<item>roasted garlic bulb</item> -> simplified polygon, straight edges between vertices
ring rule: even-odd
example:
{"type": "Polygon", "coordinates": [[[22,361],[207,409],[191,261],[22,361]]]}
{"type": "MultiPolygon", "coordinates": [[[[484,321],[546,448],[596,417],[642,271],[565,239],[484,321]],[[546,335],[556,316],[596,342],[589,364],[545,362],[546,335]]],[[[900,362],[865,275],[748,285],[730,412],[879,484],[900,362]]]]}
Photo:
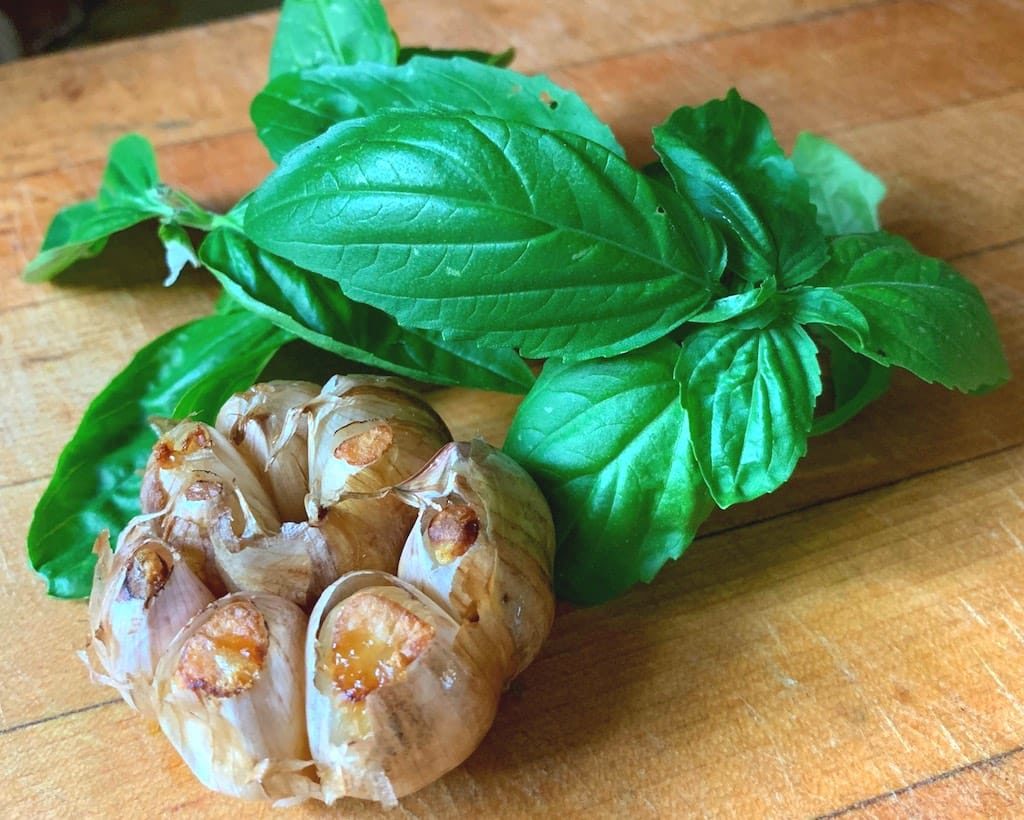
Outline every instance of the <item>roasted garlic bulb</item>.
{"type": "Polygon", "coordinates": [[[150,688],[158,661],[180,629],[198,612],[213,600],[213,596],[174,551],[154,533],[151,518],[143,516],[130,523],[121,534],[116,552],[112,552],[106,530],[97,537],[94,549],[97,559],[89,605],[89,641],[82,655],[96,681],[114,687],[129,704],[145,713],[153,712],[150,688]]]}
{"type": "Polygon", "coordinates": [[[300,608],[280,597],[259,593],[237,593],[221,598],[202,611],[179,633],[159,663],[154,683],[160,727],[199,780],[214,791],[246,799],[268,799],[281,804],[300,801],[319,794],[311,775],[312,769],[304,724],[304,642],[307,620],[300,608]]]}
{"type": "Polygon", "coordinates": [[[550,630],[554,615],[552,576],[555,541],[553,522],[545,500],[528,474],[511,458],[481,440],[446,444],[417,476],[395,489],[396,496],[419,508],[417,520],[404,547],[398,573],[400,577],[424,591],[469,628],[473,641],[481,644],[481,662],[498,667],[496,671],[504,685],[532,661],[550,630]]]}
{"type": "Polygon", "coordinates": [[[307,701],[306,716],[311,751],[317,767],[324,802],[330,804],[345,796],[379,801],[386,806],[395,806],[397,799],[430,783],[459,764],[477,747],[493,721],[501,689],[476,664],[463,643],[462,626],[422,592],[387,573],[363,571],[345,575],[326,590],[311,614],[306,646],[307,701]]]}
{"type": "Polygon", "coordinates": [[[316,398],[294,415],[296,426],[300,415],[308,414],[309,490],[306,501],[307,518],[323,531],[339,574],[356,569],[378,569],[394,573],[400,552],[415,516],[399,499],[387,495],[385,490],[415,474],[451,436],[446,426],[434,410],[399,378],[339,375],[331,379],[316,398]]]}

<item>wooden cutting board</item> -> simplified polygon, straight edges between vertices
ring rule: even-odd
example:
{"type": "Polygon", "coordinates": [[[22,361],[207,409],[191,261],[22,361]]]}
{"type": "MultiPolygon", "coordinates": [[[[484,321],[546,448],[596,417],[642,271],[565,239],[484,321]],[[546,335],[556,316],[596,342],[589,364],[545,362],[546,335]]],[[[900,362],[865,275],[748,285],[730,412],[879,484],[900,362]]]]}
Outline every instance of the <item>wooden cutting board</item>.
{"type": "MultiPolygon", "coordinates": [[[[478,753],[442,781],[402,802],[411,815],[790,816],[1021,816],[1024,804],[1024,380],[982,398],[968,398],[897,376],[893,392],[851,425],[815,442],[793,481],[776,495],[713,518],[687,554],[655,581],[604,607],[562,613],[544,652],[503,700],[500,717],[478,753]]],[[[145,232],[61,285],[27,286],[17,278],[56,208],[93,194],[110,141],[133,129],[154,140],[164,178],[213,208],[226,208],[271,167],[247,122],[247,102],[262,84],[275,17],[269,14],[0,67],[0,358],[5,404],[0,423],[0,816],[262,816],[265,810],[219,797],[200,788],[158,733],[89,681],[73,653],[85,641],[85,604],[48,599],[24,560],[29,515],[89,398],[153,335],[209,310],[214,291],[199,274],[163,290],[158,249],[145,232]]],[[[804,128],[834,138],[890,183],[883,221],[926,252],[947,258],[980,286],[993,309],[1014,370],[1024,366],[1024,9],[1019,0],[596,0],[559,4],[535,0],[393,0],[386,3],[403,40],[441,46],[518,47],[520,70],[544,72],[579,91],[616,130],[637,164],[650,159],[649,128],[677,106],[720,96],[732,85],[767,109],[785,146],[804,128]]],[[[443,390],[434,399],[457,433],[501,440],[517,401],[507,397],[443,390]]],[[[274,816],[338,815],[310,806],[274,816]]],[[[362,817],[374,810],[352,803],[343,812],[362,817]]]]}

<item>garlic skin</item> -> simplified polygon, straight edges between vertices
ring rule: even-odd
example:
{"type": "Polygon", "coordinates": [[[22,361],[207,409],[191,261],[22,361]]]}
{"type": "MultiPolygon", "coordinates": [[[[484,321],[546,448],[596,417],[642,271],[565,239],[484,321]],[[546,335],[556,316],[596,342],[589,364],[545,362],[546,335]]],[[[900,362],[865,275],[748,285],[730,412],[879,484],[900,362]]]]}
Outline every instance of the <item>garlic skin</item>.
{"type": "Polygon", "coordinates": [[[308,415],[309,493],[306,499],[307,518],[325,534],[339,574],[356,569],[374,569],[395,572],[401,548],[416,515],[399,500],[386,495],[386,489],[416,474],[441,446],[452,439],[448,429],[435,411],[400,378],[336,375],[304,409],[308,415]]]}
{"type": "Polygon", "coordinates": [[[477,651],[481,664],[488,664],[504,686],[533,660],[550,630],[554,616],[555,602],[552,585],[555,533],[549,508],[537,485],[517,463],[502,452],[479,440],[447,444],[418,475],[396,488],[395,495],[420,509],[402,553],[398,575],[423,591],[468,627],[467,640],[480,647],[477,651]]]}
{"type": "Polygon", "coordinates": [[[304,694],[303,645],[307,622],[302,610],[282,598],[261,593],[236,593],[221,598],[202,611],[178,634],[158,665],[154,684],[160,728],[199,780],[210,789],[243,799],[270,800],[283,806],[319,795],[317,784],[305,773],[312,768],[303,724],[304,694]]]}
{"type": "Polygon", "coordinates": [[[399,798],[424,787],[464,761],[480,743],[494,719],[500,695],[499,686],[479,668],[464,645],[461,625],[422,592],[385,572],[365,571],[349,573],[327,588],[311,614],[306,643],[307,700],[306,713],[308,735],[321,786],[321,799],[330,805],[343,796],[378,801],[386,807],[396,806],[399,798]]]}
{"type": "Polygon", "coordinates": [[[216,566],[215,550],[238,551],[243,540],[277,531],[281,527],[272,500],[258,477],[227,438],[210,426],[196,421],[182,421],[164,431],[154,446],[143,477],[141,504],[143,513],[161,514],[162,538],[178,549],[204,582],[218,594],[225,589],[225,582],[216,566]]]}
{"type": "Polygon", "coordinates": [[[159,516],[162,537],[179,550],[214,592],[257,591],[281,596],[301,606],[311,606],[325,586],[339,576],[323,533],[304,522],[281,524],[274,502],[258,475],[227,437],[216,429],[195,421],[184,421],[170,428],[158,439],[146,469],[141,497],[143,510],[159,516]]]}
{"type": "Polygon", "coordinates": [[[120,536],[116,552],[111,552],[108,533],[102,531],[95,543],[97,562],[89,604],[89,641],[81,655],[95,681],[115,688],[129,705],[145,714],[152,715],[154,710],[150,689],[158,661],[181,628],[198,612],[213,600],[213,596],[172,549],[154,533],[151,518],[141,516],[128,524],[120,536]]]}
{"type": "Polygon", "coordinates": [[[286,437],[282,435],[290,413],[306,405],[320,393],[320,386],[311,382],[297,381],[272,381],[254,385],[246,391],[233,395],[223,406],[217,416],[215,428],[232,442],[257,473],[263,475],[281,520],[296,522],[305,520],[305,499],[308,482],[308,454],[306,414],[298,414],[291,426],[286,437]]]}

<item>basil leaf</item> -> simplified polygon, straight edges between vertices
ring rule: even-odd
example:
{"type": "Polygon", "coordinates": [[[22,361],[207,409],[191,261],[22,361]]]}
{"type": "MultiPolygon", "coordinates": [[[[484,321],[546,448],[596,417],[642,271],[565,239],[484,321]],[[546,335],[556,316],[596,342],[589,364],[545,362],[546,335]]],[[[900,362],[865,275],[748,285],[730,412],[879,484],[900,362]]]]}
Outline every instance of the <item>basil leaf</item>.
{"type": "Polygon", "coordinates": [[[511,47],[502,52],[495,53],[478,50],[463,50],[435,49],[428,47],[401,47],[398,56],[398,65],[403,64],[418,56],[431,57],[443,59],[463,58],[491,66],[505,67],[512,63],[516,54],[515,49],[511,47]]]}
{"type": "Polygon", "coordinates": [[[551,505],[558,534],[555,577],[557,596],[579,603],[596,604],[619,594],[638,581],[650,581],[666,561],[680,556],[713,506],[690,447],[686,413],[680,403],[672,369],[679,349],[665,339],[652,345],[611,359],[565,364],[549,361],[517,413],[506,440],[505,450],[535,477],[551,505]]]}
{"type": "Polygon", "coordinates": [[[768,276],[759,286],[746,291],[717,299],[699,313],[691,317],[688,321],[693,323],[710,324],[722,322],[750,314],[775,297],[777,293],[777,286],[774,276],[768,276]]]}
{"type": "Polygon", "coordinates": [[[843,328],[850,332],[862,343],[869,333],[867,320],[862,312],[840,292],[828,287],[812,287],[803,286],[787,291],[780,296],[793,319],[800,324],[820,324],[843,328]]]}
{"type": "Polygon", "coordinates": [[[797,137],[791,157],[791,162],[799,174],[809,182],[810,198],[816,209],[818,226],[829,236],[877,231],[879,227],[878,207],[887,192],[884,183],[836,145],[823,138],[805,131],[797,137]]]}
{"type": "Polygon", "coordinates": [[[883,365],[903,367],[925,381],[969,392],[995,387],[1009,379],[1009,370],[992,317],[978,289],[943,261],[919,254],[909,243],[900,238],[880,232],[836,238],[832,242],[832,259],[813,280],[813,284],[832,288],[862,313],[869,329],[861,338],[841,326],[832,330],[849,347],[883,365]]]}
{"type": "Polygon", "coordinates": [[[397,44],[385,11],[379,0],[284,0],[270,58],[270,74],[272,78],[287,72],[320,65],[347,65],[364,61],[394,64],[397,58],[397,44]]]}
{"type": "Polygon", "coordinates": [[[279,161],[287,152],[325,132],[337,123],[366,116],[386,108],[442,108],[455,109],[531,124],[543,129],[567,131],[597,142],[622,157],[625,153],[606,124],[596,117],[583,100],[575,94],[560,88],[545,76],[529,76],[460,58],[445,60],[417,56],[400,67],[367,63],[351,66],[328,66],[279,75],[253,101],[250,112],[259,136],[274,160],[279,161]]]}
{"type": "Polygon", "coordinates": [[[732,89],[723,100],[713,100],[697,108],[681,107],[662,125],[654,129],[654,146],[678,190],[691,198],[701,212],[721,230],[729,249],[731,271],[754,283],[776,274],[780,286],[792,286],[812,276],[827,260],[827,247],[810,201],[807,181],[800,177],[775,140],[768,119],[760,109],[743,99],[732,89]]]}
{"type": "Polygon", "coordinates": [[[340,282],[347,295],[391,313],[402,325],[441,331],[448,338],[470,337],[486,346],[518,346],[525,356],[576,359],[611,355],[647,344],[678,326],[707,302],[722,267],[722,248],[710,227],[674,191],[656,190],[648,180],[605,147],[573,135],[477,115],[394,110],[335,126],[321,137],[293,151],[255,192],[246,209],[245,232],[263,248],[340,282]]]}
{"type": "Polygon", "coordinates": [[[161,230],[160,236],[166,247],[169,270],[168,285],[174,281],[184,261],[189,261],[185,244],[187,237],[179,226],[190,226],[208,230],[222,218],[202,208],[187,196],[160,184],[153,148],[145,137],[130,133],[113,144],[97,199],[66,207],[57,213],[47,231],[39,253],[26,267],[22,277],[28,282],[41,282],[51,279],[78,261],[98,254],[103,250],[109,237],[149,219],[159,218],[167,230],[161,230]]]}
{"type": "Polygon", "coordinates": [[[881,365],[849,349],[831,333],[825,331],[822,335],[822,342],[829,352],[829,371],[833,397],[833,410],[816,417],[812,424],[810,435],[817,436],[834,430],[851,420],[871,403],[886,393],[892,380],[890,368],[881,365]]]}
{"type": "Polygon", "coordinates": [[[35,510],[28,536],[28,554],[32,567],[47,581],[49,594],[61,597],[83,597],[89,593],[95,559],[92,553],[93,540],[103,528],[115,533],[138,512],[141,475],[155,437],[146,420],[153,415],[180,416],[195,412],[210,422],[227,396],[251,384],[275,351],[290,337],[265,320],[248,314],[233,313],[202,318],[170,331],[144,347],[89,405],[75,434],[61,454],[53,476],[35,510]]]}
{"type": "Polygon", "coordinates": [[[805,454],[816,398],[822,390],[816,345],[799,324],[783,322],[763,329],[736,328],[728,324],[715,324],[699,330],[684,341],[675,374],[681,386],[682,405],[687,408],[694,452],[703,476],[716,503],[723,508],[772,492],[789,478],[798,460],[805,454]]]}
{"type": "Polygon", "coordinates": [[[200,250],[202,259],[235,302],[300,338],[346,359],[426,382],[457,385],[524,394],[533,383],[533,375],[525,363],[510,350],[487,350],[465,341],[446,341],[439,333],[400,328],[390,316],[370,306],[348,300],[334,281],[301,269],[286,260],[260,249],[238,231],[220,228],[209,235],[200,250]]]}

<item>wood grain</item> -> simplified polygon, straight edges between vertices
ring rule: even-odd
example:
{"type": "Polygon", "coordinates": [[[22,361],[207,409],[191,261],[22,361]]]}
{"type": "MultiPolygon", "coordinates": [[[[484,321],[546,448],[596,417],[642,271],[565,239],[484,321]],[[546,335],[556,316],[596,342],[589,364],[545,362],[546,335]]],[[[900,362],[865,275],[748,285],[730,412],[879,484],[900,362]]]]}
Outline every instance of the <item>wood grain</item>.
{"type": "MultiPolygon", "coordinates": [[[[1024,389],[1016,382],[986,397],[962,397],[900,376],[890,394],[844,430],[816,442],[791,483],[770,498],[714,517],[689,553],[652,584],[602,608],[563,613],[542,656],[503,703],[500,719],[477,755],[438,784],[403,803],[415,815],[495,814],[788,816],[837,813],[868,817],[1019,816],[1024,810],[1024,675],[1020,661],[1024,642],[1024,389]]],[[[45,598],[24,561],[23,544],[32,508],[84,406],[139,346],[161,331],[208,310],[214,290],[197,274],[168,291],[160,287],[160,261],[149,231],[139,230],[60,286],[28,286],[16,278],[56,208],[93,193],[110,140],[129,129],[153,138],[164,177],[212,206],[226,208],[271,167],[248,125],[246,103],[262,82],[274,15],[255,17],[16,64],[0,68],[0,367],[10,400],[0,420],[0,611],[6,639],[0,647],[0,816],[82,814],[229,816],[240,806],[199,789],[159,736],[89,682],[73,654],[85,636],[84,606],[45,598]]],[[[836,138],[890,183],[884,221],[928,252],[950,258],[980,286],[992,306],[1014,370],[1024,373],[1024,57],[1024,8],[1012,0],[919,1],[915,0],[714,0],[682,6],[662,0],[589,0],[574,4],[397,0],[388,4],[395,26],[408,40],[439,45],[519,46],[521,68],[544,71],[580,92],[616,128],[636,162],[649,157],[648,130],[675,106],[721,95],[733,83],[768,110],[784,144],[807,128],[836,138]]],[[[451,390],[431,397],[459,435],[502,439],[517,399],[451,390]]]]}

